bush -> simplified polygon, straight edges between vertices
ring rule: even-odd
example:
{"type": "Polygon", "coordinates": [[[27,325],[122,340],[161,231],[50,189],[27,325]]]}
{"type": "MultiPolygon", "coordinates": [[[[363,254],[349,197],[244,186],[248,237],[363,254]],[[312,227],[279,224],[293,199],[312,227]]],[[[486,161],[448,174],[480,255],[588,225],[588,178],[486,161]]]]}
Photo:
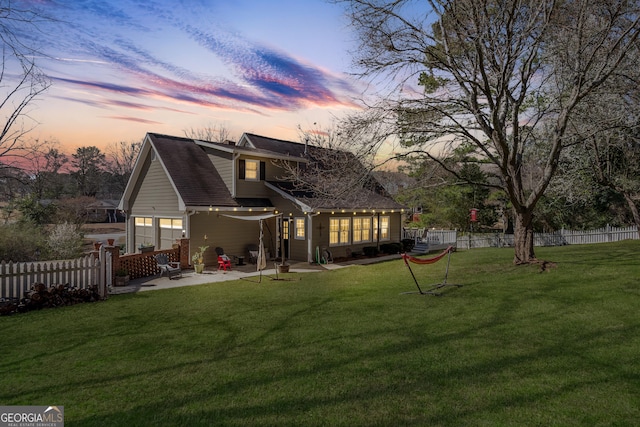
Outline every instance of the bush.
{"type": "Polygon", "coordinates": [[[28,221],[10,224],[0,226],[0,260],[18,262],[23,262],[47,259],[49,248],[46,239],[46,235],[38,225],[28,221]]]}
{"type": "Polygon", "coordinates": [[[414,239],[402,239],[402,243],[401,241],[402,247],[402,251],[407,252],[411,251],[413,248],[415,244],[415,243],[414,239]]]}
{"type": "Polygon", "coordinates": [[[403,251],[403,245],[400,243],[395,242],[393,243],[386,243],[381,245],[380,249],[382,253],[391,254],[397,254],[403,251]]]}
{"type": "Polygon", "coordinates": [[[379,251],[378,252],[378,248],[374,246],[365,246],[367,247],[363,247],[363,252],[365,256],[372,257],[377,256],[379,251]]]}
{"type": "Polygon", "coordinates": [[[75,224],[64,222],[64,223],[55,225],[48,237],[48,243],[51,256],[55,259],[73,259],[82,255],[82,246],[83,242],[81,233],[79,227],[75,224]]]}

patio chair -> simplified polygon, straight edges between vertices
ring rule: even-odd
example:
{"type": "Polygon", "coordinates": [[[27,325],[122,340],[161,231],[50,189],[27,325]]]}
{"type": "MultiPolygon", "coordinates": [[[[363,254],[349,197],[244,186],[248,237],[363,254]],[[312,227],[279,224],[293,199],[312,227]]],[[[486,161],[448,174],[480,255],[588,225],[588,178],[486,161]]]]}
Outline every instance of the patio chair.
{"type": "Polygon", "coordinates": [[[229,257],[225,255],[221,255],[219,256],[218,257],[218,270],[224,269],[222,270],[226,271],[227,269],[231,270],[231,261],[229,257]]]}
{"type": "Polygon", "coordinates": [[[225,254],[223,249],[220,247],[216,247],[215,250],[218,256],[218,270],[231,270],[231,259],[225,254]]]}
{"type": "Polygon", "coordinates": [[[249,254],[249,262],[253,264],[256,264],[259,253],[259,249],[258,245],[254,244],[250,244],[247,246],[247,250],[249,254]]]}
{"type": "Polygon", "coordinates": [[[181,268],[179,262],[170,262],[168,254],[160,254],[156,254],[154,257],[161,271],[161,275],[167,275],[170,280],[174,277],[182,277],[181,268]]]}

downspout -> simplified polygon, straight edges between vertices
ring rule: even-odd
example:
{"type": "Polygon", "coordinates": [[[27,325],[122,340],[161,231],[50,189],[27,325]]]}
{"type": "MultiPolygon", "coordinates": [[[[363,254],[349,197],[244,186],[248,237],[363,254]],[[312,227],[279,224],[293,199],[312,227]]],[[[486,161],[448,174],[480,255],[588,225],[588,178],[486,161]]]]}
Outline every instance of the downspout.
{"type": "Polygon", "coordinates": [[[190,239],[191,223],[190,225],[191,220],[191,216],[195,214],[197,212],[194,210],[184,212],[186,213],[185,220],[185,224],[183,228],[183,232],[184,230],[186,235],[182,236],[190,239]]]}
{"type": "Polygon", "coordinates": [[[185,237],[189,239],[189,248],[188,260],[191,260],[191,254],[190,250],[191,244],[190,236],[191,228],[191,216],[195,214],[196,213],[195,209],[190,211],[186,211],[185,221],[186,223],[183,228],[184,234],[183,232],[183,237],[185,237]]]}
{"type": "Polygon", "coordinates": [[[307,234],[308,238],[307,239],[308,260],[311,265],[314,262],[313,257],[313,217],[317,216],[321,213],[317,212],[315,213],[308,213],[307,215],[308,219],[307,224],[307,229],[308,227],[307,234]]]}

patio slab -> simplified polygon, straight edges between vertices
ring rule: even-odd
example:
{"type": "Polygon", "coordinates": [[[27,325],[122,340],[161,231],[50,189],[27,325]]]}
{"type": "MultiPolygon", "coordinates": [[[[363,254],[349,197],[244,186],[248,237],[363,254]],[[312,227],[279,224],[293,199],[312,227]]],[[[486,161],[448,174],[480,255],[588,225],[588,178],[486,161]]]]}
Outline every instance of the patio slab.
{"type": "MultiPolygon", "coordinates": [[[[117,287],[111,287],[109,294],[114,295],[172,288],[178,287],[199,285],[218,282],[236,280],[260,276],[260,272],[256,271],[256,266],[251,264],[247,264],[242,266],[233,266],[231,271],[223,271],[207,269],[201,274],[197,274],[192,270],[188,269],[184,270],[181,278],[170,279],[160,275],[131,280],[129,286],[117,287]]],[[[307,262],[290,262],[290,273],[305,273],[326,270],[333,270],[359,264],[360,265],[381,262],[400,258],[400,255],[390,255],[375,258],[356,260],[341,263],[321,264],[311,264],[307,262]]],[[[275,263],[272,268],[269,268],[262,271],[262,276],[276,277],[275,263]]]]}

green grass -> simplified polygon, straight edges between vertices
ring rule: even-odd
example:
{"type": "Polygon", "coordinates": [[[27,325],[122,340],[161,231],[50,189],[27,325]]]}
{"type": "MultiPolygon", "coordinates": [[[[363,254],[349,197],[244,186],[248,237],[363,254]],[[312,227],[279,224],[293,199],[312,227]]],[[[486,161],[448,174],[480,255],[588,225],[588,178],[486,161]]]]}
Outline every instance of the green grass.
{"type": "MultiPolygon", "coordinates": [[[[537,249],[537,256],[557,263],[557,267],[541,273],[539,267],[514,267],[510,249],[477,249],[453,254],[449,280],[465,287],[445,289],[443,297],[400,294],[416,288],[401,260],[316,273],[290,274],[292,281],[236,281],[111,297],[109,301],[0,318],[0,405],[64,405],[66,426],[192,426],[207,425],[350,426],[395,425],[508,426],[637,425],[640,415],[640,240],[613,244],[537,249]]],[[[445,262],[413,268],[422,283],[432,283],[443,276],[445,262]]]]}

